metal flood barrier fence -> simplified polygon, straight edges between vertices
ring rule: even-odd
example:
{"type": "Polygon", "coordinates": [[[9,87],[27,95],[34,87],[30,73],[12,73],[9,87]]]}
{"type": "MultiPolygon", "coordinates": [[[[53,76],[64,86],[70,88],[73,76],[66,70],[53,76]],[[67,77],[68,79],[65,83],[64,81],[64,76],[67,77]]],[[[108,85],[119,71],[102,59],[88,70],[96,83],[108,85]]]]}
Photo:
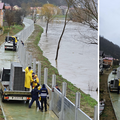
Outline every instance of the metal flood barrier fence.
{"type": "MultiPolygon", "coordinates": [[[[81,97],[79,92],[76,93],[76,101],[74,105],[67,97],[66,99],[66,91],[67,85],[64,81],[62,85],[62,92],[59,91],[55,88],[56,84],[56,75],[53,74],[52,77],[52,88],[51,88],[47,85],[48,75],[48,68],[44,68],[44,83],[46,86],[48,90],[50,98],[47,101],[47,102],[49,106],[49,110],[52,110],[56,115],[59,119],[60,120],[92,120],[89,116],[84,113],[80,108],[80,97],[81,97]]],[[[36,73],[36,64],[38,64],[38,75],[37,73],[39,80],[40,85],[41,83],[41,63],[40,61],[36,62],[36,59],[32,57],[32,54],[26,50],[26,46],[23,46],[21,42],[19,40],[18,53],[19,60],[24,69],[28,66],[32,66],[34,72],[36,73]]],[[[25,28],[25,32],[24,30],[22,31],[21,32],[22,35],[25,36],[24,42],[30,35],[33,31],[34,29],[33,24],[34,26],[33,22],[30,21],[26,19],[23,19],[31,25],[27,27],[29,28],[25,28]],[[26,31],[28,31],[28,35],[27,33],[26,31]],[[32,29],[30,29],[31,27],[32,29]],[[29,31],[31,30],[31,32],[29,31]]],[[[95,106],[94,115],[94,120],[98,120],[98,106],[95,106]]]]}
{"type": "MultiPolygon", "coordinates": [[[[62,87],[62,92],[58,91],[55,87],[52,88],[52,90],[47,84],[46,82],[46,86],[50,94],[50,100],[48,101],[49,107],[50,111],[51,110],[58,116],[59,120],[92,120],[89,116],[84,113],[80,108],[80,94],[78,91],[76,94],[76,103],[74,104],[67,98],[66,97],[66,89],[67,85],[64,81],[62,87]]],[[[97,110],[98,112],[98,108],[96,106],[95,109],[94,120],[98,120],[98,115],[96,114],[98,114],[97,110]]],[[[53,83],[53,82],[52,80],[52,85],[53,83]]],[[[55,84],[54,84],[53,86],[55,86],[55,84]]],[[[54,82],[55,83],[56,80],[54,82]]]]}

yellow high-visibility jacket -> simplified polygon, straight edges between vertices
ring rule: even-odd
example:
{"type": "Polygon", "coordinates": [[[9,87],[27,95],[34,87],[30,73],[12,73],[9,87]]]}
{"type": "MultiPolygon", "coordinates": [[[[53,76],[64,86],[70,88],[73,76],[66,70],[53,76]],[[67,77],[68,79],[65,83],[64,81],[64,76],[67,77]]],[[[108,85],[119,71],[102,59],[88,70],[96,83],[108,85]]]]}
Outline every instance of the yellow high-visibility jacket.
{"type": "Polygon", "coordinates": [[[25,77],[25,82],[24,87],[29,88],[30,88],[30,85],[32,81],[33,83],[32,75],[33,71],[32,70],[28,71],[28,72],[25,77]]]}
{"type": "MultiPolygon", "coordinates": [[[[41,88],[41,86],[39,86],[38,89],[39,91],[41,88]]],[[[41,97],[39,97],[39,101],[41,101],[41,97]]]]}
{"type": "Polygon", "coordinates": [[[38,85],[36,84],[39,83],[39,79],[37,75],[33,76],[36,78],[36,82],[33,81],[32,87],[33,85],[34,87],[38,85]]]}
{"type": "Polygon", "coordinates": [[[15,43],[17,43],[17,38],[14,36],[11,37],[15,38],[15,43]]]}
{"type": "Polygon", "coordinates": [[[120,86],[120,80],[119,78],[119,82],[118,86],[120,86]]]}
{"type": "Polygon", "coordinates": [[[26,67],[25,70],[25,75],[29,72],[28,67],[26,67]]]}

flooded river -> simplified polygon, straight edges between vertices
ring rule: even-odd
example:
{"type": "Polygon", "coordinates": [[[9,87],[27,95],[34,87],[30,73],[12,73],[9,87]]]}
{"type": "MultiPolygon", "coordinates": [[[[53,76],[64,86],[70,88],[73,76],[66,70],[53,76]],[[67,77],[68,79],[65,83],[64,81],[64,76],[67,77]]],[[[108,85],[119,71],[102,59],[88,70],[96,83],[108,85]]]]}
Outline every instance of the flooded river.
{"type": "MultiPolygon", "coordinates": [[[[65,78],[83,91],[87,94],[91,94],[89,95],[96,100],[98,99],[98,96],[95,90],[98,86],[98,70],[97,66],[98,58],[97,59],[98,51],[98,47],[97,45],[87,44],[83,42],[86,42],[88,40],[88,36],[86,39],[84,36],[85,35],[93,37],[94,36],[97,40],[97,32],[89,29],[91,28],[82,25],[71,21],[67,24],[66,29],[61,42],[60,47],[57,64],[57,68],[60,74],[65,78]]],[[[39,43],[40,48],[43,50],[43,55],[48,58],[51,63],[55,68],[56,66],[56,64],[55,59],[58,41],[62,31],[64,21],[62,20],[56,20],[53,22],[49,24],[48,33],[46,37],[45,30],[46,23],[42,20],[39,21],[36,23],[44,28],[44,32],[41,37],[41,39],[39,43]]]]}

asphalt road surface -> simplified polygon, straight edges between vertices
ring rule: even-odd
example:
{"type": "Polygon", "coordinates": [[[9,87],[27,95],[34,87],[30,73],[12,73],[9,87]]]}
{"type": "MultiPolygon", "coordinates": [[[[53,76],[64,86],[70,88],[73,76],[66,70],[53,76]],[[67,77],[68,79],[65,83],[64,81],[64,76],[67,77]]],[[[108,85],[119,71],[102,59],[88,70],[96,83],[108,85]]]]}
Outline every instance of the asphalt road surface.
{"type": "MultiPolygon", "coordinates": [[[[117,119],[118,120],[120,120],[120,94],[117,94],[117,92],[110,92],[111,99],[113,106],[117,119]]],[[[109,81],[113,79],[116,78],[116,75],[115,75],[111,73],[110,74],[108,78],[108,82],[109,81]]]]}

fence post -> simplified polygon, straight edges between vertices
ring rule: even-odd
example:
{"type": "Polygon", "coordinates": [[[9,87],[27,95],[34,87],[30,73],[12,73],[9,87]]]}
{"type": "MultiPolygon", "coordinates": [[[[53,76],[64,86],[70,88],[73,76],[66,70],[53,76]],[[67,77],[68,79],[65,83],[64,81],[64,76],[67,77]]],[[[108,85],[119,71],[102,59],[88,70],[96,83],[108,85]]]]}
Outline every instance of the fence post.
{"type": "Polygon", "coordinates": [[[98,120],[98,107],[96,105],[94,108],[94,120],[98,120]]]}
{"type": "Polygon", "coordinates": [[[24,48],[22,44],[21,45],[21,64],[23,67],[24,63],[24,54],[23,51],[24,53],[24,48]]]}
{"type": "Polygon", "coordinates": [[[36,75],[36,59],[34,57],[33,62],[33,70],[35,73],[36,75]]]}
{"type": "Polygon", "coordinates": [[[28,65],[28,57],[29,53],[30,52],[26,51],[26,68],[28,65]]]}
{"type": "Polygon", "coordinates": [[[44,68],[44,84],[47,84],[48,72],[48,68],[44,68]]]}
{"type": "Polygon", "coordinates": [[[62,96],[61,109],[59,120],[64,120],[64,99],[66,96],[66,91],[67,83],[63,82],[62,85],[62,96]]]}
{"type": "Polygon", "coordinates": [[[39,84],[41,84],[41,62],[39,60],[38,65],[38,72],[39,84]]]}
{"type": "Polygon", "coordinates": [[[53,106],[54,98],[54,88],[56,84],[56,75],[54,73],[52,76],[52,90],[50,103],[49,110],[53,110],[53,106]]]}
{"type": "Polygon", "coordinates": [[[78,111],[78,108],[80,108],[80,98],[81,96],[79,92],[76,92],[76,96],[75,109],[75,120],[79,120],[77,118],[78,111]]]}
{"type": "Polygon", "coordinates": [[[32,66],[32,54],[30,52],[30,66],[32,66]]]}
{"type": "Polygon", "coordinates": [[[26,50],[24,46],[23,49],[23,65],[22,63],[24,70],[25,68],[25,64],[26,54],[26,50]]]}

